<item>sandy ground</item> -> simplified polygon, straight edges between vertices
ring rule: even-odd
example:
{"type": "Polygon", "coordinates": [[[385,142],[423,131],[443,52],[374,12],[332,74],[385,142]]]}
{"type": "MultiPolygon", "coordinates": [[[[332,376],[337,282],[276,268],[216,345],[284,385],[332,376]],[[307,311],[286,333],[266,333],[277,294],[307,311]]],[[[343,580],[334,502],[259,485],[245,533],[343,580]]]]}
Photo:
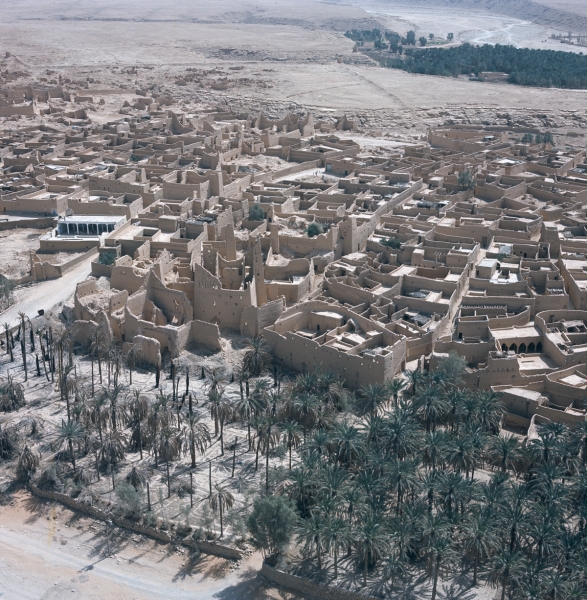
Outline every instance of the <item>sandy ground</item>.
{"type": "MultiPolygon", "coordinates": [[[[16,3],[0,0],[0,26],[11,32],[0,43],[0,56],[7,50],[16,56],[0,62],[1,69],[26,69],[27,81],[66,77],[74,88],[97,90],[108,88],[146,88],[157,94],[170,94],[186,105],[197,100],[237,111],[263,111],[276,119],[289,111],[313,111],[315,118],[331,121],[345,113],[356,116],[364,130],[388,136],[425,133],[426,128],[450,124],[514,125],[552,131],[558,144],[583,142],[587,132],[586,91],[526,88],[519,86],[410,74],[377,66],[364,55],[351,52],[354,44],[341,33],[348,27],[391,27],[403,33],[414,27],[420,33],[444,36],[451,30],[459,41],[512,43],[516,45],[561,49],[561,44],[547,37],[556,30],[547,25],[533,23],[522,16],[505,16],[480,10],[481,2],[455,1],[449,11],[445,0],[406,3],[402,0],[353,0],[356,6],[301,0],[293,5],[283,0],[259,0],[253,6],[243,0],[198,4],[185,0],[171,8],[152,2],[127,1],[124,10],[112,2],[54,2],[49,6],[37,0],[16,3]],[[176,79],[189,73],[188,68],[199,72],[186,86],[177,86],[176,79]],[[228,89],[220,92],[212,87],[219,78],[228,81],[228,89]]],[[[93,121],[99,123],[118,118],[123,101],[133,101],[133,96],[97,94],[87,109],[93,121]]],[[[15,127],[31,124],[32,120],[24,118],[9,125],[15,127]]]]}
{"type": "Polygon", "coordinates": [[[48,230],[40,229],[30,229],[25,229],[8,230],[0,232],[0,273],[8,278],[18,279],[28,274],[30,270],[29,265],[29,251],[35,251],[39,249],[39,239],[48,230]]]}
{"type": "Polygon", "coordinates": [[[83,600],[145,600],[188,599],[209,600],[272,599],[293,600],[301,597],[270,588],[257,573],[261,566],[261,556],[257,553],[243,560],[236,571],[229,561],[212,557],[192,558],[185,549],[177,549],[116,528],[110,532],[111,556],[108,556],[108,546],[104,524],[78,515],[58,505],[40,501],[23,491],[14,497],[14,505],[3,506],[0,512],[0,597],[4,600],[62,600],[67,597],[83,600]]]}

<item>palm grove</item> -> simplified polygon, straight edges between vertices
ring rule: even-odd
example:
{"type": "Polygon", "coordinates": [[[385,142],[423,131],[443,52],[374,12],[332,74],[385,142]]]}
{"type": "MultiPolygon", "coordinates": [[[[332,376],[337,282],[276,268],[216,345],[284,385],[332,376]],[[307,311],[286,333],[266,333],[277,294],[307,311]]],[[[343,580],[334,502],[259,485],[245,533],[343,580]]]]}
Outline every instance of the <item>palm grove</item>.
{"type": "MultiPolygon", "coordinates": [[[[459,384],[465,361],[451,354],[435,373],[408,372],[384,385],[372,384],[352,393],[337,375],[321,371],[288,377],[260,339],[250,340],[239,368],[231,374],[170,366],[171,391],[143,392],[122,383],[124,365],[130,373],[140,361],[140,347],[123,354],[119,346],[97,336],[89,342],[90,382],[79,376],[70,336],[65,332],[58,334],[39,333],[42,369],[37,361],[37,377],[53,378],[59,388],[58,401],[63,419],[52,431],[40,432],[38,422],[30,417],[0,429],[0,459],[15,460],[16,479],[48,489],[66,490],[83,502],[99,502],[90,485],[97,480],[110,481],[125,516],[168,527],[154,516],[148,482],[153,469],[161,469],[168,497],[175,493],[199,500],[198,509],[211,511],[223,537],[227,519],[235,510],[229,479],[234,478],[237,440],[225,439],[225,426],[240,427],[242,451],[263,484],[257,498],[241,507],[252,540],[271,564],[282,564],[284,558],[300,554],[302,573],[326,581],[349,581],[368,586],[371,593],[389,593],[422,576],[429,578],[431,599],[436,599],[440,579],[464,574],[471,587],[490,582],[504,598],[577,598],[585,596],[587,573],[585,524],[587,517],[587,425],[572,430],[551,422],[539,427],[537,436],[526,443],[500,430],[503,407],[496,393],[463,389],[459,384]],[[214,441],[219,451],[216,461],[232,454],[232,472],[227,481],[196,488],[192,474],[202,468],[201,457],[214,441]],[[31,445],[47,432],[55,453],[43,456],[31,445]],[[194,377],[205,378],[206,399],[198,401],[192,392],[194,377]],[[129,452],[138,458],[129,469],[127,462],[129,452]],[[182,477],[173,475],[183,462],[182,477]]],[[[11,376],[1,380],[0,393],[3,411],[19,412],[27,405],[23,385],[11,376]]],[[[25,337],[28,325],[23,321],[19,335],[25,337]]]]}

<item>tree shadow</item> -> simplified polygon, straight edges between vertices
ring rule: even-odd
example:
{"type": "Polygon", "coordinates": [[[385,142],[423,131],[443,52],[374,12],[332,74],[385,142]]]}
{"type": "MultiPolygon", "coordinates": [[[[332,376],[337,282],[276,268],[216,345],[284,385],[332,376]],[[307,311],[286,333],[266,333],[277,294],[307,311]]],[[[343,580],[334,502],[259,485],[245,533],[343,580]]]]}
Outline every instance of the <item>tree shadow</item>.
{"type": "Polygon", "coordinates": [[[50,503],[47,501],[30,494],[22,503],[23,508],[31,514],[25,520],[25,524],[31,524],[48,515],[50,511],[50,503]]]}
{"type": "Polygon", "coordinates": [[[203,579],[207,579],[220,580],[226,577],[231,564],[229,560],[203,555],[197,552],[192,552],[187,561],[172,579],[173,582],[197,575],[203,579]]]}
{"type": "Polygon", "coordinates": [[[280,589],[271,585],[253,568],[242,574],[243,581],[217,592],[213,597],[219,600],[274,600],[277,598],[281,600],[309,600],[309,596],[298,594],[280,589]]]}

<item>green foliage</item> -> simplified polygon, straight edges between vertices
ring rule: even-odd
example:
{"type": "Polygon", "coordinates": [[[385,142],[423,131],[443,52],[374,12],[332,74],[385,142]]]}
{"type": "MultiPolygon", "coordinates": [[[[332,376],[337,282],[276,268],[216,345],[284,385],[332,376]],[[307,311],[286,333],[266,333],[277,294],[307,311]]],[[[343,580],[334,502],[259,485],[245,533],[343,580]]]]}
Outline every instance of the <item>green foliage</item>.
{"type": "Polygon", "coordinates": [[[309,238],[310,237],[315,237],[318,235],[322,234],[324,231],[322,225],[319,223],[313,222],[308,225],[308,226],[306,231],[309,238]]]}
{"type": "Polygon", "coordinates": [[[116,253],[114,252],[101,252],[98,259],[98,263],[105,266],[111,266],[115,263],[116,259],[116,253]]]}
{"type": "Polygon", "coordinates": [[[119,482],[116,487],[115,492],[119,505],[122,510],[123,514],[126,518],[131,518],[135,519],[139,517],[141,513],[142,495],[130,484],[126,482],[119,482]]]}
{"type": "Polygon", "coordinates": [[[398,239],[394,237],[390,237],[390,238],[383,239],[379,242],[383,245],[389,248],[396,249],[400,249],[401,247],[401,241],[398,239]]]}
{"type": "Polygon", "coordinates": [[[298,517],[293,503],[282,496],[268,496],[255,501],[253,510],[247,520],[247,526],[256,548],[261,549],[270,555],[280,554],[286,550],[293,536],[298,517]]]}
{"type": "MultiPolygon", "coordinates": [[[[448,48],[432,48],[421,51],[408,50],[404,51],[405,59],[390,59],[385,62],[386,66],[414,73],[445,76],[455,76],[484,72],[503,72],[508,74],[510,83],[521,85],[541,87],[554,87],[570,89],[587,89],[587,56],[568,52],[519,48],[497,44],[493,45],[474,46],[467,43],[460,46],[448,48]]],[[[407,45],[415,45],[415,37],[406,38],[407,45]]]]}
{"type": "Polygon", "coordinates": [[[249,210],[249,220],[254,221],[261,221],[265,219],[265,213],[261,207],[259,203],[254,203],[249,210]]]}
{"type": "Polygon", "coordinates": [[[376,28],[372,30],[354,29],[346,31],[344,35],[348,38],[354,41],[359,42],[374,42],[381,39],[382,35],[381,30],[376,28]]]}
{"type": "Polygon", "coordinates": [[[425,47],[427,43],[427,38],[423,36],[422,35],[419,39],[420,46],[425,47]]]}
{"type": "Polygon", "coordinates": [[[527,133],[522,137],[521,142],[525,144],[531,144],[534,142],[534,138],[533,134],[529,133],[527,133]]]}
{"type": "Polygon", "coordinates": [[[13,291],[15,287],[15,282],[12,280],[0,275],[0,307],[7,307],[12,302],[13,296],[13,291]]]}
{"type": "Polygon", "coordinates": [[[414,31],[408,31],[408,32],[406,36],[406,44],[409,45],[415,46],[416,44],[416,35],[414,31]]]}
{"type": "Polygon", "coordinates": [[[462,378],[466,371],[466,359],[452,350],[447,357],[443,358],[439,361],[437,373],[438,372],[442,380],[453,385],[457,385],[462,384],[462,378]]]}
{"type": "Polygon", "coordinates": [[[554,144],[554,140],[552,134],[549,132],[542,134],[537,134],[535,139],[537,144],[544,144],[548,143],[550,144],[554,144]]]}
{"type": "Polygon", "coordinates": [[[470,171],[466,170],[467,171],[460,172],[458,178],[458,185],[465,187],[470,190],[474,189],[476,185],[475,179],[473,175],[470,171]]]}

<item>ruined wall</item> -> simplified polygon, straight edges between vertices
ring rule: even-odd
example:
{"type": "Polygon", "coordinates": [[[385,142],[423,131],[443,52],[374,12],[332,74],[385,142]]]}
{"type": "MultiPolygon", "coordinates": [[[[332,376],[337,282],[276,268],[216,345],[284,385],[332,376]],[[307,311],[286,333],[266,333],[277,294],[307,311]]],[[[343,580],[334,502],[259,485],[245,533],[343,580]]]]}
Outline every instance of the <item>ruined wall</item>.
{"type": "Polygon", "coordinates": [[[197,344],[213,350],[222,350],[222,340],[218,326],[211,323],[207,323],[199,320],[195,320],[191,322],[191,329],[188,342],[197,344]]]}
{"type": "Polygon", "coordinates": [[[281,315],[285,307],[284,301],[280,298],[274,301],[270,301],[259,307],[252,306],[243,308],[240,327],[241,334],[251,337],[258,337],[262,335],[264,328],[274,324],[281,315]]]}
{"type": "Polygon", "coordinates": [[[242,313],[244,308],[256,305],[256,298],[254,282],[250,283],[246,290],[229,290],[223,289],[219,279],[199,265],[194,264],[194,318],[206,322],[216,324],[220,327],[228,327],[233,329],[240,330],[242,313]]]}

